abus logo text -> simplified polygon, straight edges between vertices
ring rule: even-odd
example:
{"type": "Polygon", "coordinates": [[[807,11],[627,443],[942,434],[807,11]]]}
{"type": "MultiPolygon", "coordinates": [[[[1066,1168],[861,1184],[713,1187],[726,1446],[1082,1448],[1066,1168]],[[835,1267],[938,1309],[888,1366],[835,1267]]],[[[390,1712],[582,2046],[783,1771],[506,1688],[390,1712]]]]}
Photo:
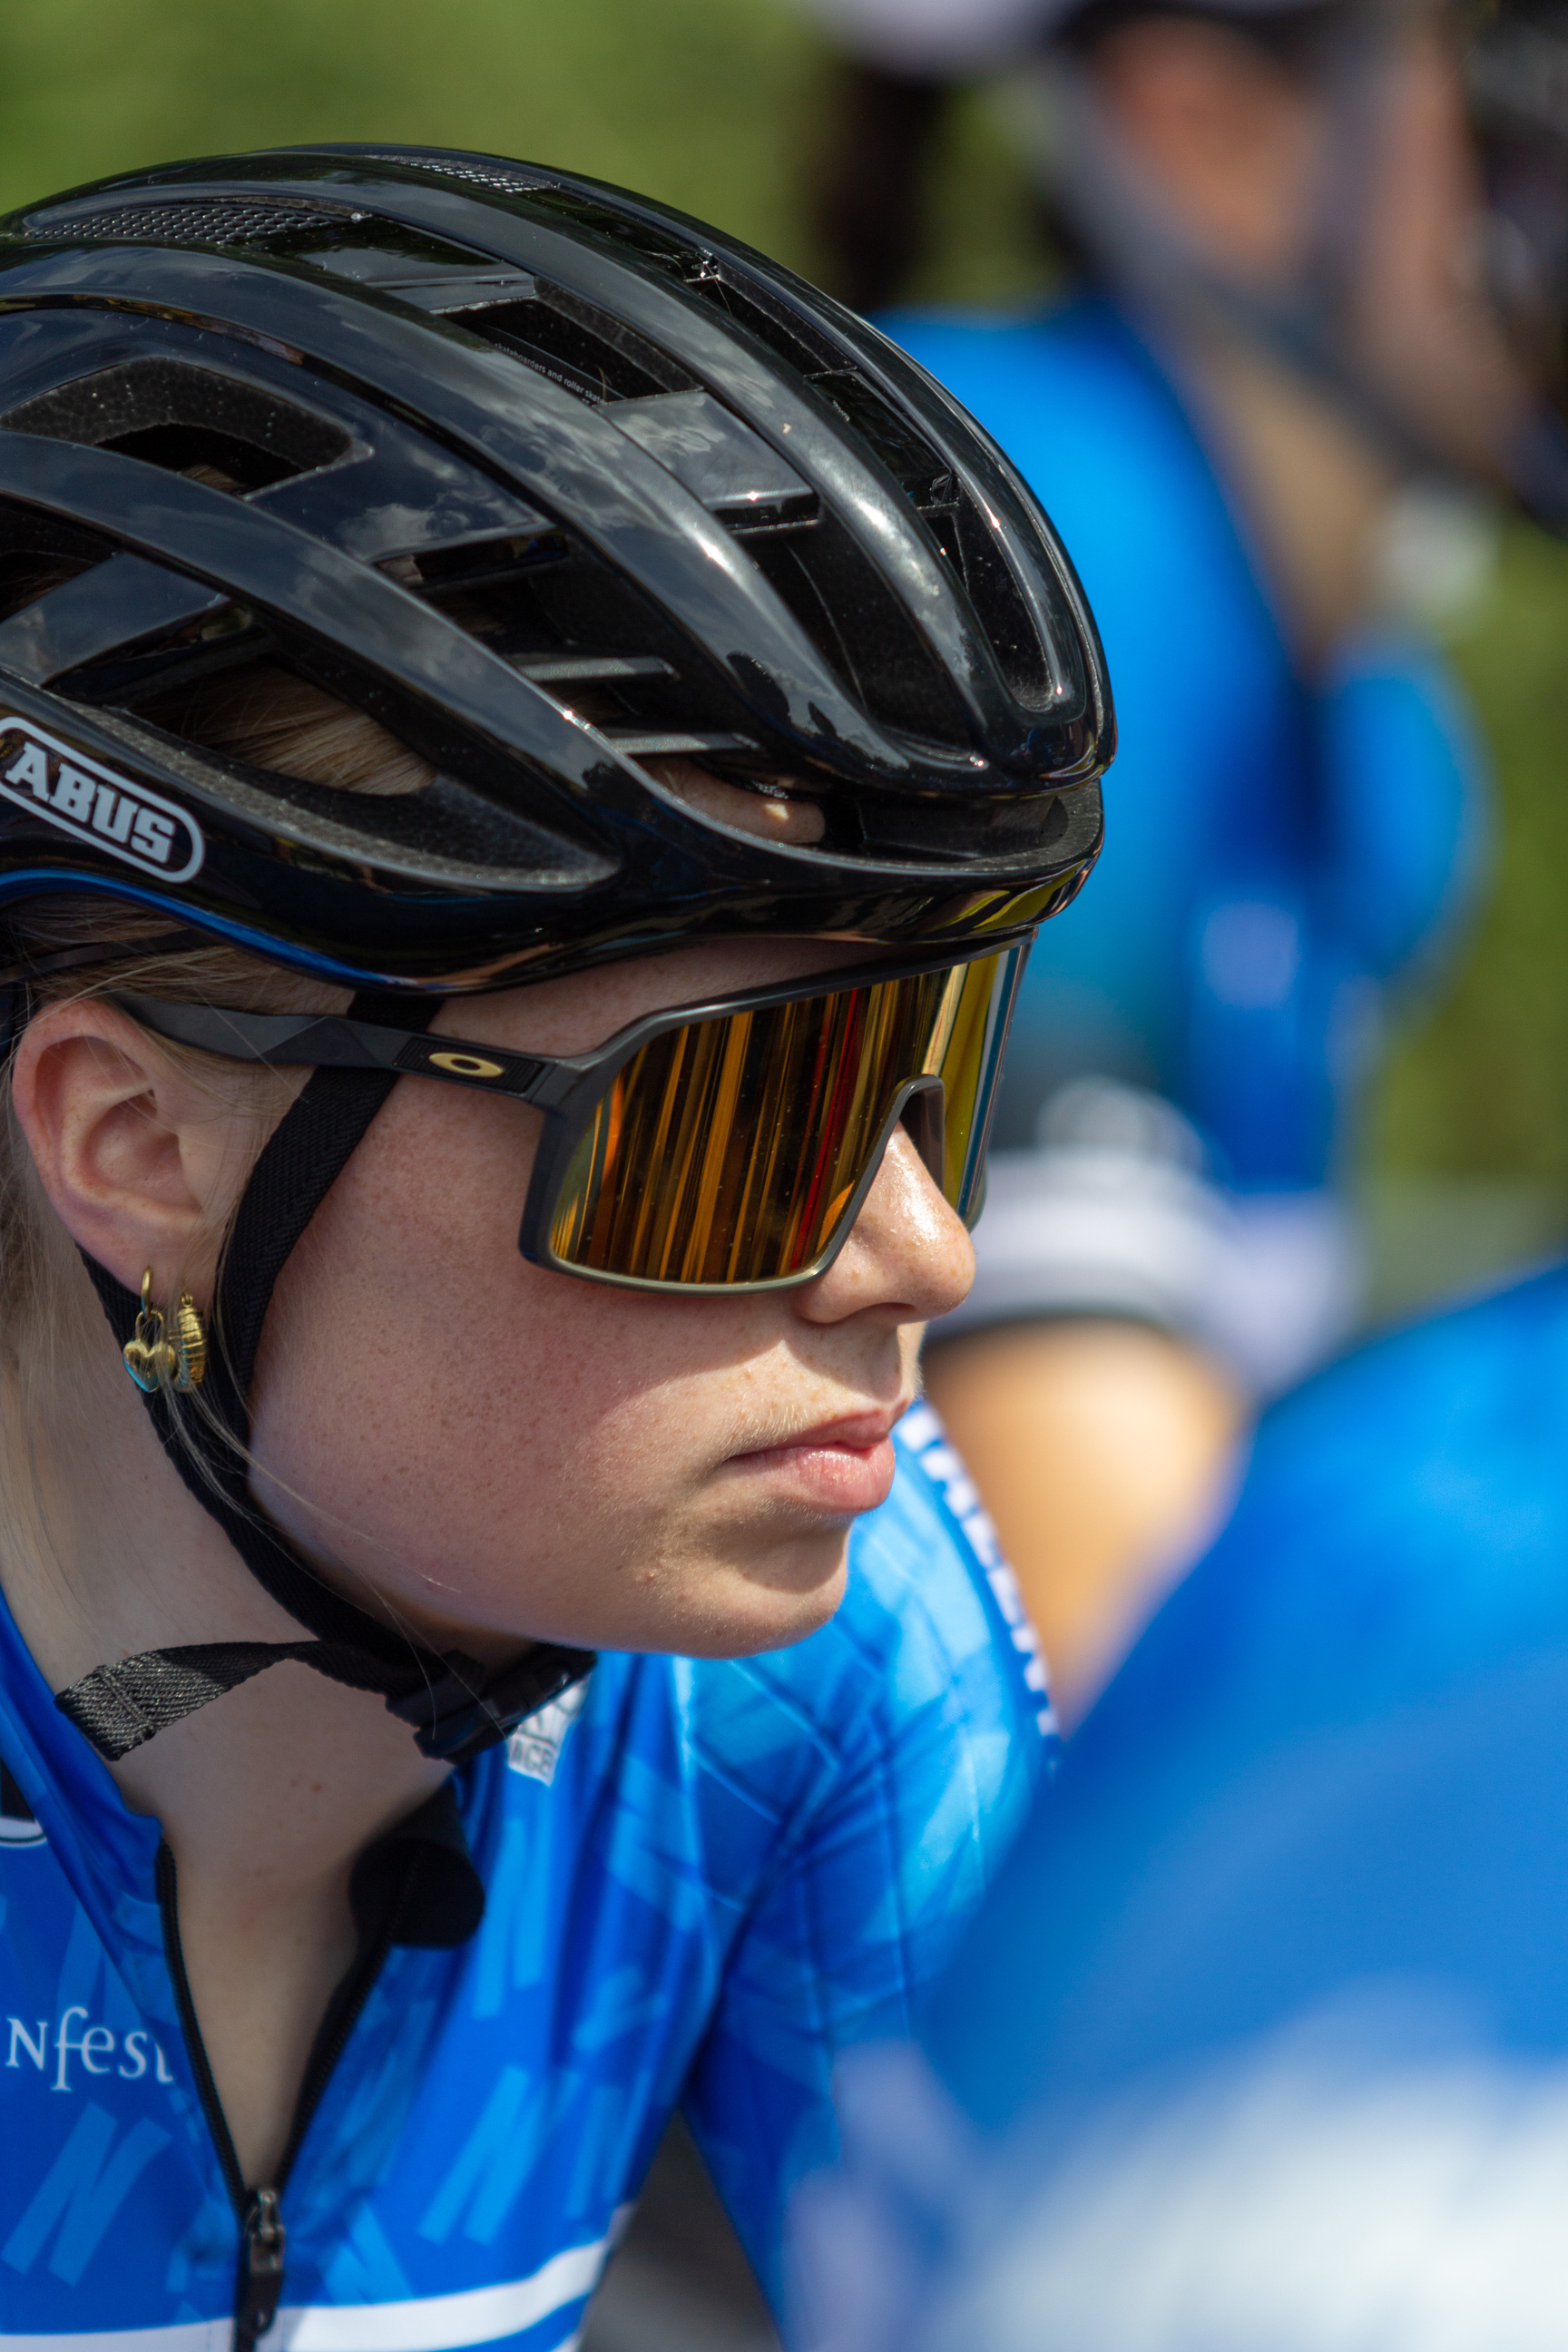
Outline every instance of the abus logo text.
{"type": "Polygon", "coordinates": [[[42,817],[64,832],[148,874],[171,882],[188,881],[201,866],[205,854],[204,836],[190,815],[147,787],[125,778],[16,716],[0,717],[0,794],[42,817]]]}

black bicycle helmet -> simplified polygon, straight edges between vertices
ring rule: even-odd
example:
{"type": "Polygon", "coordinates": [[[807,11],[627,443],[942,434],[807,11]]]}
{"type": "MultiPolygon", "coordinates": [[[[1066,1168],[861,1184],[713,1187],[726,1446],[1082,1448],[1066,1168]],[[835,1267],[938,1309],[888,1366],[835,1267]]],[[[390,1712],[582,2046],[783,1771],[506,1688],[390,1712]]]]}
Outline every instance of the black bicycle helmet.
{"type": "Polygon", "coordinates": [[[331,148],[179,164],[79,190],[0,224],[0,564],[22,592],[0,631],[6,728],[38,731],[112,772],[109,797],[6,782],[0,894],[90,883],[156,904],[260,950],[361,985],[482,988],[701,930],[828,930],[910,941],[972,929],[977,891],[994,892],[1002,923],[1037,920],[1078,886],[1100,838],[1097,782],[1112,747],[1104,665],[1082,594],[1038,504],[991,442],[934,382],[873,330],[761,257],[662,207],[552,171],[458,154],[331,148]],[[354,797],[245,766],[144,715],[211,669],[266,657],[368,711],[437,768],[429,789],[403,798],[354,797]],[[818,846],[771,845],[695,814],[637,761],[683,752],[736,782],[784,773],[824,811],[818,846]],[[81,566],[76,577],[32,597],[40,557],[81,566]]]}
{"type": "MultiPolygon", "coordinates": [[[[941,387],[868,325],[750,250],[658,205],[562,173],[462,153],[341,147],[184,163],[77,190],[0,223],[0,898],[100,890],[355,990],[354,1013],[417,1024],[451,992],[500,987],[692,936],[765,931],[918,945],[1023,935],[1076,893],[1097,853],[1112,722],[1102,655],[1082,593],[1040,507],[998,450],[941,387]],[[347,793],[238,761],[183,721],[214,673],[250,663],[288,671],[375,719],[435,772],[423,791],[390,797],[347,793]],[[704,815],[644,762],[682,755],[730,782],[819,803],[821,839],[792,845],[704,815]]],[[[269,1591],[320,1638],[295,1645],[213,1644],[105,1667],[65,1696],[68,1712],[111,1755],[285,1654],[387,1696],[431,1753],[459,1757],[501,1734],[584,1662],[547,1649],[499,1675],[420,1650],[333,1592],[255,1509],[244,1476],[249,1381],[276,1275],[394,1082],[385,1073],[318,1070],[259,1159],[225,1255],[209,1396],[235,1446],[181,1441],[164,1391],[149,1400],[176,1465],[269,1591]]],[[[118,1337],[130,1338],[138,1301],[89,1264],[118,1337]]]]}

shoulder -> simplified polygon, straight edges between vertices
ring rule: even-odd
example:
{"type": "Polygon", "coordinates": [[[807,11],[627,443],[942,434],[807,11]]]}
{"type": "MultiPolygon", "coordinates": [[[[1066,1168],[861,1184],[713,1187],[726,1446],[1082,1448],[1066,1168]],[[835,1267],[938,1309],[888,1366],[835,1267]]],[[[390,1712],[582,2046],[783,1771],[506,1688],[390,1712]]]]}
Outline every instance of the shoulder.
{"type": "Polygon", "coordinates": [[[1150,1990],[1149,1954],[1158,1953],[1167,1990],[1185,1937],[1209,1960],[1221,1946],[1216,1891],[1244,1876],[1250,1822],[1263,1853],[1298,1793],[1321,1788],[1363,1748],[1387,1758],[1412,1720],[1444,1721],[1479,1688],[1563,1650],[1568,1614],[1568,1270],[1561,1270],[1369,1346],[1300,1390],[1266,1419],[1238,1507],[1220,1541],[1161,1612],[1073,1740],[1051,1804],[1039,1807],[932,2014],[932,2050],[972,2112],[1001,2117],[1074,2048],[1091,2054],[1122,1988],[1142,1988],[1164,2015],[1165,1990],[1150,1990]],[[1006,2051],[973,2028],[977,2015],[1007,2020],[1006,2051]]]}
{"type": "Polygon", "coordinates": [[[1090,1722],[1093,1748],[1142,1748],[1187,1723],[1194,1739],[1280,1739],[1309,1722],[1355,1717],[1435,1694],[1480,1667],[1568,1633],[1568,1269],[1561,1269],[1375,1343],[1319,1377],[1266,1417],[1237,1510],[1218,1542],[1149,1630],[1090,1722]]]}
{"type": "Polygon", "coordinates": [[[1492,1557],[1532,1550],[1568,1511],[1568,1267],[1556,1267],[1522,1284],[1378,1340],[1320,1376],[1272,1412],[1263,1423],[1232,1542],[1264,1528],[1296,1553],[1315,1537],[1349,1544],[1352,1557],[1372,1552],[1395,1529],[1401,1542],[1381,1554],[1386,1573],[1399,1575],[1413,1548],[1442,1543],[1459,1559],[1480,1535],[1492,1557]]]}

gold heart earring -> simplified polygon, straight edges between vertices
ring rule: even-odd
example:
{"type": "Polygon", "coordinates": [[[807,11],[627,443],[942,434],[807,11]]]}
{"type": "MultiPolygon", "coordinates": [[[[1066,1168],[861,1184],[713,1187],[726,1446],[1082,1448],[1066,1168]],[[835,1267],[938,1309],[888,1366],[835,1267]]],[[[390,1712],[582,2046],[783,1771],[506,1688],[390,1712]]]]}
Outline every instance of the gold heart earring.
{"type": "Polygon", "coordinates": [[[164,1315],[150,1302],[152,1269],[145,1270],[141,1290],[142,1303],[132,1337],[121,1350],[128,1373],[139,1388],[148,1394],[171,1384],[176,1391],[187,1391],[200,1386],[206,1370],[206,1337],[200,1315],[189,1292],[183,1292],[175,1314],[177,1343],[166,1335],[164,1315]]]}

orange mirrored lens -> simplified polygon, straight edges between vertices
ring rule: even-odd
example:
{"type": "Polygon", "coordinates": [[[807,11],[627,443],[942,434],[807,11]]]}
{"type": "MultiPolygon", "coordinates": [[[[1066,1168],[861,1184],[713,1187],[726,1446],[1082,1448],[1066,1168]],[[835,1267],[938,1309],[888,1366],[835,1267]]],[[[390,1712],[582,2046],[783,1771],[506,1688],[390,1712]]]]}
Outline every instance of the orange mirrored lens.
{"type": "Polygon", "coordinates": [[[988,1108],[1022,949],[1014,949],[960,967],[715,1016],[666,1031],[637,1051],[615,1077],[575,1152],[552,1219],[551,1244],[557,1261],[614,1276],[664,1284],[722,1286],[786,1279],[813,1265],[834,1240],[905,1087],[924,1078],[940,1081],[943,1097],[942,1188],[962,1215],[978,1204],[988,1108]]]}

